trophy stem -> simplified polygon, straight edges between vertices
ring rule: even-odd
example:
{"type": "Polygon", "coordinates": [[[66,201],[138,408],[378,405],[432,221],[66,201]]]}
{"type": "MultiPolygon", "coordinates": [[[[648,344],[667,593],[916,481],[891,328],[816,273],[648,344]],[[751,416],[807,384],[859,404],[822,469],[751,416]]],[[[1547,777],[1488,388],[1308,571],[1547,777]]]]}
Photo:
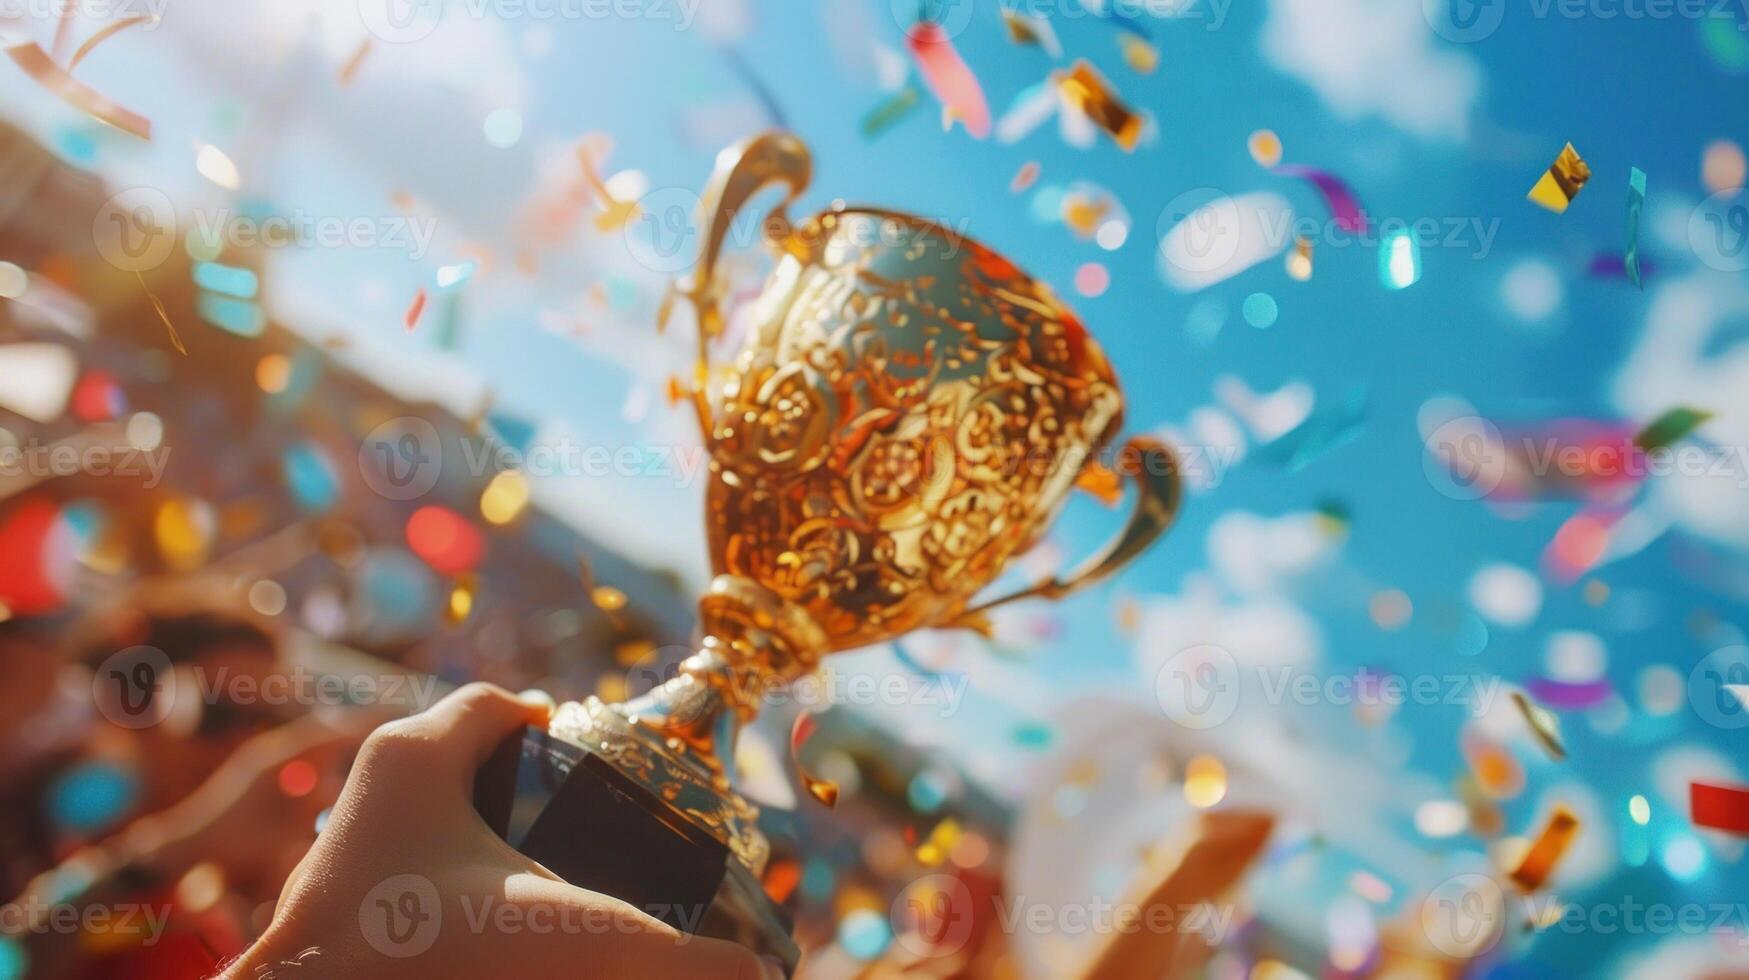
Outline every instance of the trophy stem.
{"type": "Polygon", "coordinates": [[[719,840],[754,874],[762,873],[770,847],[756,825],[757,810],[732,789],[735,743],[740,727],[754,717],[767,693],[813,671],[827,647],[822,633],[805,612],[748,579],[718,575],[700,602],[701,649],[679,665],[680,673],[639,698],[612,706],[594,697],[561,705],[548,728],[552,735],[600,755],[672,809],[675,815],[719,840]]]}

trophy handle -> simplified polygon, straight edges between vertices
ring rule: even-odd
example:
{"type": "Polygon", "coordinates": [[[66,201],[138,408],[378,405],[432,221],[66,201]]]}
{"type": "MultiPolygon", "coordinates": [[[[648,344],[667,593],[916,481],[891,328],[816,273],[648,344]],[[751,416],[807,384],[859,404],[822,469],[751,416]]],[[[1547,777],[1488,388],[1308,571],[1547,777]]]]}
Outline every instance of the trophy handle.
{"type": "Polygon", "coordinates": [[[1137,455],[1137,464],[1133,476],[1137,491],[1135,508],[1121,533],[1065,576],[1049,578],[1029,588],[972,607],[962,612],[946,625],[968,628],[987,635],[989,628],[987,614],[994,609],[1023,599],[1034,598],[1058,599],[1109,577],[1143,554],[1171,525],[1176,516],[1181,498],[1181,484],[1176,456],[1167,445],[1153,438],[1138,436],[1127,441],[1125,451],[1137,455]]]}
{"type": "Polygon", "coordinates": [[[767,218],[768,226],[788,230],[787,207],[809,186],[812,174],[811,155],[806,145],[794,134],[773,130],[753,136],[722,151],[699,200],[699,220],[704,229],[699,256],[691,274],[673,284],[658,313],[658,332],[665,328],[675,296],[687,298],[696,312],[698,349],[695,362],[692,396],[699,415],[701,430],[708,443],[711,433],[708,387],[710,361],[708,344],[724,330],[720,302],[724,289],[717,268],[727,237],[742,208],[754,196],[775,183],[787,184],[788,192],[767,218]]]}

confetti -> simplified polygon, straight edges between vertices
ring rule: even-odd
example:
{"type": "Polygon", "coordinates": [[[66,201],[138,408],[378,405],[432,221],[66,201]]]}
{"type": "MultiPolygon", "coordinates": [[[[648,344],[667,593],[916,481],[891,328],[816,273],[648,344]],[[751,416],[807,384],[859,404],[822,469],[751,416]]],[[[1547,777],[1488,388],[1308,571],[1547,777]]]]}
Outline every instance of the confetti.
{"type": "Polygon", "coordinates": [[[863,138],[872,139],[910,114],[921,102],[920,91],[913,85],[907,84],[897,92],[881,101],[865,114],[859,126],[863,138]]]}
{"type": "Polygon", "coordinates": [[[1580,825],[1578,817],[1565,806],[1557,806],[1535,841],[1509,876],[1512,882],[1527,894],[1534,892],[1543,886],[1562,859],[1577,835],[1580,825]]]}
{"type": "Polygon", "coordinates": [[[137,15],[110,22],[91,35],[74,53],[65,65],[65,70],[70,74],[98,46],[111,37],[131,27],[142,24],[157,24],[158,18],[152,15],[137,15]]]}
{"type": "Polygon", "coordinates": [[[1513,691],[1511,695],[1513,702],[1529,726],[1534,737],[1551,758],[1557,761],[1565,760],[1568,755],[1561,740],[1559,721],[1552,713],[1534,703],[1521,692],[1513,691]]]}
{"type": "Polygon", "coordinates": [[[373,47],[373,38],[368,36],[363,38],[341,66],[337,75],[338,84],[343,87],[349,85],[355,78],[363,63],[373,47]]]}
{"type": "Polygon", "coordinates": [[[1247,142],[1248,151],[1254,161],[1266,169],[1272,169],[1280,164],[1283,154],[1283,144],[1275,132],[1268,129],[1261,129],[1252,133],[1247,142]]]}
{"type": "Polygon", "coordinates": [[[1061,45],[1048,18],[1026,13],[1004,5],[1000,11],[1010,39],[1016,45],[1040,47],[1051,59],[1062,57],[1061,45]]]}
{"type": "Polygon", "coordinates": [[[1011,145],[1029,135],[1058,112],[1062,98],[1054,86],[1041,82],[1028,87],[1018,92],[995,126],[995,138],[1004,145],[1011,145]]]}
{"type": "Polygon", "coordinates": [[[1298,472],[1329,453],[1350,443],[1360,435],[1368,414],[1369,394],[1366,385],[1357,385],[1339,403],[1312,412],[1294,428],[1263,446],[1259,455],[1290,472],[1298,472]]]}
{"type": "Polygon", "coordinates": [[[1525,682],[1526,691],[1540,703],[1564,711],[1585,710],[1606,702],[1613,693],[1613,686],[1606,680],[1579,682],[1563,681],[1544,678],[1533,678],[1525,682]]]}
{"type": "Polygon", "coordinates": [[[72,107],[99,121],[144,140],[151,140],[151,122],[143,116],[121,107],[74,78],[56,64],[40,46],[32,42],[8,46],[5,53],[37,84],[72,107]]]}
{"type": "Polygon", "coordinates": [[[1385,288],[1393,290],[1405,289],[1419,281],[1422,274],[1422,268],[1420,247],[1414,236],[1406,229],[1392,229],[1382,240],[1380,250],[1380,279],[1385,288]]]}
{"type": "Polygon", "coordinates": [[[209,144],[197,144],[196,169],[199,174],[218,186],[228,190],[236,190],[240,185],[241,180],[239,170],[229,156],[217,147],[209,144]]]}
{"type": "Polygon", "coordinates": [[[1020,193],[1031,187],[1037,180],[1041,171],[1040,165],[1035,161],[1029,161],[1020,167],[1011,180],[1009,186],[1010,193],[1020,193]]]}
{"type": "Polygon", "coordinates": [[[164,325],[173,346],[182,356],[187,356],[188,352],[179,334],[171,320],[161,299],[150,289],[141,273],[136,270],[135,275],[161,321],[164,325]]]}
{"type": "Polygon", "coordinates": [[[1624,268],[1630,280],[1643,291],[1639,260],[1639,231],[1647,186],[1647,174],[1635,167],[1630,169],[1630,187],[1627,210],[1626,250],[1624,256],[1624,268]]]}
{"type": "Polygon", "coordinates": [[[423,314],[427,304],[427,295],[424,288],[419,288],[405,313],[403,318],[405,329],[409,332],[414,332],[423,314]]]}
{"type": "Polygon", "coordinates": [[[450,626],[456,626],[466,622],[470,616],[475,604],[478,587],[477,577],[469,573],[461,575],[451,588],[444,610],[445,620],[450,626]]]}
{"type": "Polygon", "coordinates": [[[813,713],[805,710],[797,716],[791,732],[790,743],[791,758],[799,777],[810,794],[819,802],[829,808],[835,807],[839,794],[839,787],[831,781],[818,778],[810,774],[801,766],[800,755],[802,748],[815,734],[817,726],[813,713]]]}
{"type": "Polygon", "coordinates": [[[1537,205],[1557,214],[1564,213],[1591,177],[1591,171],[1572,145],[1568,143],[1526,197],[1537,205]]]}
{"type": "Polygon", "coordinates": [[[1285,177],[1304,180],[1312,185],[1324,200],[1338,228],[1351,233],[1364,233],[1368,227],[1368,222],[1361,207],[1347,183],[1333,173],[1314,167],[1303,165],[1281,165],[1273,168],[1272,173],[1285,177]]]}
{"type": "Polygon", "coordinates": [[[576,157],[580,171],[600,211],[595,220],[597,230],[605,233],[619,230],[632,220],[640,211],[636,202],[619,200],[600,175],[598,168],[599,162],[606,157],[608,146],[602,141],[580,140],[576,148],[576,157]]]}
{"type": "Polygon", "coordinates": [[[1125,151],[1132,151],[1139,141],[1143,127],[1142,118],[1119,99],[1111,87],[1087,60],[1081,60],[1076,63],[1068,73],[1057,76],[1058,87],[1067,103],[1111,136],[1125,151]]]}
{"type": "Polygon", "coordinates": [[[596,583],[591,567],[586,557],[579,553],[578,558],[580,580],[592,604],[603,613],[615,627],[623,632],[628,630],[627,624],[621,616],[621,612],[628,603],[628,598],[622,590],[608,586],[601,586],[596,583]]]}
{"type": "Polygon", "coordinates": [[[1109,288],[1110,274],[1102,264],[1095,262],[1084,263],[1077,269],[1074,278],[1075,289],[1082,295],[1091,298],[1100,296],[1109,288]]]}
{"type": "Polygon", "coordinates": [[[987,139],[991,130],[990,112],[982,89],[976,77],[965,63],[940,25],[930,22],[921,22],[907,32],[906,43],[928,88],[974,139],[987,139]]]}
{"type": "Polygon", "coordinates": [[[1643,451],[1650,452],[1671,446],[1685,438],[1714,416],[1712,412],[1688,407],[1676,407],[1665,412],[1634,436],[1633,443],[1643,451]]]}
{"type": "Polygon", "coordinates": [[[1119,34],[1119,45],[1127,65],[1134,71],[1142,75],[1150,75],[1158,69],[1160,62],[1160,53],[1151,41],[1141,35],[1128,31],[1119,34]]]}
{"type": "Polygon", "coordinates": [[[1715,194],[1742,189],[1749,174],[1749,163],[1741,147],[1733,141],[1720,139],[1709,143],[1704,152],[1702,164],[1702,181],[1707,190],[1715,194]]]}
{"type": "MultiPolygon", "coordinates": [[[[1599,279],[1627,279],[1625,266],[1626,256],[1618,253],[1609,252],[1596,255],[1587,270],[1588,277],[1599,279]]],[[[1657,272],[1657,266],[1652,259],[1641,256],[1638,260],[1642,280],[1649,279],[1657,272]]]]}
{"type": "Polygon", "coordinates": [[[1720,785],[1694,782],[1690,786],[1691,821],[1697,827],[1721,831],[1749,837],[1749,787],[1720,785]]]}
{"type": "Polygon", "coordinates": [[[1309,281],[1313,274],[1313,245],[1310,239],[1296,235],[1294,249],[1286,256],[1285,269],[1289,277],[1297,281],[1304,282],[1309,281]]]}

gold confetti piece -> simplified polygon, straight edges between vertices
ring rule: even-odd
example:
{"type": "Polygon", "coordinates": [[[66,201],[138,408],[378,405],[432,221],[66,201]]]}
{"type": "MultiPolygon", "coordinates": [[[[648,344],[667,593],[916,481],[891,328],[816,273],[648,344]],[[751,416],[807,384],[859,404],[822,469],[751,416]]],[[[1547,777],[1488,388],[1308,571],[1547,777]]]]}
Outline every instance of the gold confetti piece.
{"type": "Polygon", "coordinates": [[[371,37],[364,37],[341,67],[338,74],[338,84],[343,87],[349,85],[353,80],[367,56],[372,49],[373,41],[371,37]]]}
{"type": "Polygon", "coordinates": [[[1011,41],[1017,45],[1040,46],[1043,40],[1034,19],[1004,5],[1000,11],[1011,41]]]}
{"type": "Polygon", "coordinates": [[[474,605],[478,582],[473,574],[461,576],[454,584],[450,592],[445,610],[445,621],[451,625],[460,625],[468,620],[474,605]]]}
{"type": "Polygon", "coordinates": [[[1569,142],[1527,196],[1530,201],[1554,213],[1564,213],[1591,176],[1590,169],[1569,142]]]}
{"type": "Polygon", "coordinates": [[[152,15],[137,15],[110,22],[90,36],[74,53],[65,65],[65,70],[70,73],[97,47],[107,39],[131,27],[141,24],[157,24],[158,18],[152,15]]]}
{"type": "Polygon", "coordinates": [[[1523,692],[1513,691],[1511,696],[1514,703],[1526,721],[1537,741],[1552,759],[1559,761],[1566,760],[1567,754],[1560,736],[1559,720],[1549,711],[1535,704],[1523,692]]]}
{"type": "Polygon", "coordinates": [[[1577,835],[1580,824],[1577,816],[1565,806],[1557,806],[1543,829],[1509,877],[1522,890],[1528,894],[1540,888],[1556,868],[1577,835]]]}
{"type": "Polygon", "coordinates": [[[814,736],[817,727],[813,713],[805,710],[798,715],[792,728],[790,743],[791,760],[799,777],[810,794],[819,802],[829,808],[834,808],[840,792],[837,784],[814,776],[807,772],[800,763],[801,748],[814,736]]]}
{"type": "Polygon", "coordinates": [[[1022,165],[1011,180],[1009,186],[1011,193],[1019,193],[1031,187],[1038,179],[1041,169],[1039,164],[1035,161],[1029,161],[1022,165]]]}
{"type": "Polygon", "coordinates": [[[1296,236],[1295,246],[1286,259],[1286,271],[1290,278],[1301,282],[1310,281],[1313,273],[1312,242],[1303,236],[1296,236]]]}
{"type": "Polygon", "coordinates": [[[1122,497],[1123,491],[1122,478],[1117,472],[1097,461],[1089,461],[1075,480],[1077,488],[1086,492],[1108,505],[1116,504],[1122,497]]]}
{"type": "Polygon", "coordinates": [[[915,850],[915,856],[918,862],[926,867],[936,867],[945,862],[954,845],[959,841],[963,834],[963,830],[959,822],[953,817],[946,817],[939,822],[920,846],[915,850]]]}
{"type": "Polygon", "coordinates": [[[583,586],[591,601],[600,611],[604,613],[615,628],[624,631],[628,628],[619,611],[627,605],[627,597],[621,590],[606,586],[600,586],[595,582],[591,568],[586,557],[579,553],[578,558],[580,577],[583,586]]]}
{"type": "Polygon", "coordinates": [[[188,352],[179,334],[168,315],[165,307],[161,300],[150,288],[146,283],[141,273],[136,270],[135,275],[157,314],[167,330],[169,338],[174,348],[181,354],[186,357],[188,352]]]}
{"type": "Polygon", "coordinates": [[[1113,204],[1109,198],[1097,198],[1083,191],[1074,191],[1064,196],[1061,207],[1061,215],[1064,223],[1082,239],[1092,238],[1113,204]]]}
{"type": "Polygon", "coordinates": [[[604,233],[620,230],[640,212],[636,202],[628,202],[617,199],[600,175],[590,146],[580,143],[575,151],[579,167],[586,183],[593,193],[596,204],[600,211],[595,220],[596,228],[604,233]]]}
{"type": "Polygon", "coordinates": [[[1248,140],[1248,151],[1255,162],[1267,169],[1271,169],[1280,164],[1283,156],[1283,144],[1275,132],[1268,129],[1261,129],[1252,133],[1248,140]]]}
{"type": "Polygon", "coordinates": [[[151,122],[143,116],[119,106],[109,99],[74,78],[56,64],[37,43],[27,42],[6,47],[6,55],[41,87],[74,108],[99,121],[144,140],[151,140],[151,122]]]}
{"type": "Polygon", "coordinates": [[[1126,62],[1131,69],[1139,74],[1149,75],[1156,71],[1160,62],[1159,50],[1143,36],[1127,31],[1119,34],[1119,43],[1126,62]]]}
{"type": "Polygon", "coordinates": [[[667,379],[665,390],[665,398],[671,408],[691,399],[691,392],[679,377],[671,375],[667,379]]]}
{"type": "Polygon", "coordinates": [[[1142,129],[1142,119],[1118,98],[1112,88],[1088,61],[1082,60],[1076,63],[1068,73],[1057,75],[1059,88],[1069,103],[1114,138],[1118,145],[1127,151],[1133,150],[1139,141],[1142,129]]]}

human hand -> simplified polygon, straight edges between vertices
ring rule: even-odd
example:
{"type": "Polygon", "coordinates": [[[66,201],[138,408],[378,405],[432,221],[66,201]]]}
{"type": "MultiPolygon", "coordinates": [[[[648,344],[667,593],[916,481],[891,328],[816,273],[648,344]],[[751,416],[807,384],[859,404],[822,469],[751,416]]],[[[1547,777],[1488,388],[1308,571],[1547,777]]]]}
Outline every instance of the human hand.
{"type": "Polygon", "coordinates": [[[262,939],[221,975],[227,978],[295,980],[304,965],[320,976],[418,977],[535,976],[691,976],[751,979],[783,976],[780,968],[736,944],[685,935],[619,899],[573,887],[509,846],[479,816],[472,802],[475,774],[497,747],[524,724],[545,725],[548,710],[488,685],[471,683],[422,714],[381,727],[366,741],[324,831],[285,884],[272,924],[262,939]]]}

